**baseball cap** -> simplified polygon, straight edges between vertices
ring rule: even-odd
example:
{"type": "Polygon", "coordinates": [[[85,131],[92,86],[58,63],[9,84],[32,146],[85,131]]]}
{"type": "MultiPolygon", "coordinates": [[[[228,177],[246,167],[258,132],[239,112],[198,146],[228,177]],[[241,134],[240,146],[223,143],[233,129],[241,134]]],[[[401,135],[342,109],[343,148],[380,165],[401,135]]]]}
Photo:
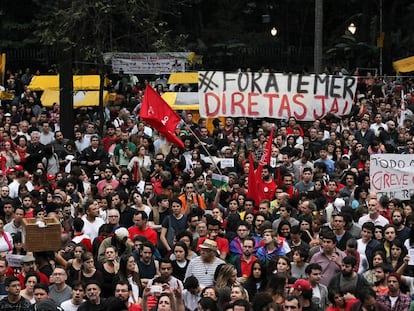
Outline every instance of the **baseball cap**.
{"type": "Polygon", "coordinates": [[[129,233],[127,229],[123,227],[121,227],[117,229],[116,228],[115,233],[116,237],[121,240],[125,240],[124,239],[129,237],[129,233]]]}
{"type": "Polygon", "coordinates": [[[304,279],[297,279],[294,284],[289,284],[288,287],[296,289],[303,291],[309,291],[313,288],[312,287],[309,281],[304,279]]]}

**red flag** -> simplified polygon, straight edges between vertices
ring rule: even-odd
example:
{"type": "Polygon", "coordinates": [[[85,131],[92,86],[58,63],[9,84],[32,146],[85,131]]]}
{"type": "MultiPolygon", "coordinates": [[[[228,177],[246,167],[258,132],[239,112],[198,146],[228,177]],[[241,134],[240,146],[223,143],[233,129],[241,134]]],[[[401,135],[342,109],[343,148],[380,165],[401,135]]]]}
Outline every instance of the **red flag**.
{"type": "Polygon", "coordinates": [[[146,123],[165,136],[167,140],[183,148],[184,148],[184,143],[175,134],[175,130],[181,119],[177,114],[160,96],[150,85],[147,85],[144,95],[144,99],[140,111],[140,116],[146,123]]]}
{"type": "Polygon", "coordinates": [[[248,190],[247,197],[253,199],[254,199],[256,206],[258,203],[259,199],[259,195],[257,187],[256,177],[254,167],[254,161],[252,151],[250,151],[249,154],[249,162],[248,181],[248,190]]]}
{"type": "Polygon", "coordinates": [[[257,169],[255,175],[256,173],[256,180],[261,180],[262,178],[261,173],[262,175],[262,172],[263,166],[268,165],[270,162],[272,148],[272,144],[274,131],[274,127],[273,125],[268,139],[261,158],[257,169]]]}

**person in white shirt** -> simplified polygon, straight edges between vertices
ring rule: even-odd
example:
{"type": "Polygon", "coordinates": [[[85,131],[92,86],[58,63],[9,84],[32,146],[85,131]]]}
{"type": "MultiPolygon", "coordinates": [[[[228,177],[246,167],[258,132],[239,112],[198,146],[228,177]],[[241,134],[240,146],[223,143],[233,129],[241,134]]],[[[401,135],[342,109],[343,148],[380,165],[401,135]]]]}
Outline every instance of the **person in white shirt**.
{"type": "Polygon", "coordinates": [[[365,222],[371,221],[370,222],[374,223],[374,225],[379,225],[384,226],[390,222],[386,219],[386,218],[379,214],[379,203],[377,199],[375,198],[371,198],[368,202],[368,211],[369,211],[368,215],[363,216],[359,219],[358,223],[361,227],[365,222]]]}
{"type": "Polygon", "coordinates": [[[104,223],[103,218],[102,220],[99,216],[99,206],[97,201],[89,200],[85,202],[85,210],[86,214],[81,218],[85,222],[83,230],[84,234],[88,235],[91,241],[93,241],[99,234],[99,229],[104,223]]]}
{"type": "Polygon", "coordinates": [[[84,297],[85,291],[83,283],[81,281],[75,280],[72,285],[72,298],[61,303],[60,307],[64,310],[67,311],[77,311],[77,310],[81,303],[85,301],[83,297],[84,297]]]}

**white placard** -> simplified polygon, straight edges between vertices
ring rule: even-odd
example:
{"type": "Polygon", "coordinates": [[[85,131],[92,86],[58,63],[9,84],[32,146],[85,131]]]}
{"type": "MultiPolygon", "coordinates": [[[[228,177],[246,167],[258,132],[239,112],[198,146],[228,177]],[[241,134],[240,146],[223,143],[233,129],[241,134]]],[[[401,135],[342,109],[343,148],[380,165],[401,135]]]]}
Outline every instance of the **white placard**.
{"type": "Polygon", "coordinates": [[[220,161],[221,170],[222,169],[226,168],[228,167],[232,167],[230,168],[234,167],[234,159],[232,158],[222,158],[220,161]]]}
{"type": "Polygon", "coordinates": [[[370,157],[370,182],[371,190],[377,193],[378,197],[385,196],[385,195],[390,199],[410,200],[411,195],[414,194],[414,154],[372,154],[370,157]]]}
{"type": "Polygon", "coordinates": [[[214,118],[221,116],[286,119],[292,116],[301,121],[311,121],[322,118],[328,114],[332,114],[336,116],[341,117],[350,113],[353,105],[357,83],[357,77],[349,76],[336,76],[330,75],[269,73],[251,72],[241,72],[237,73],[208,71],[200,71],[199,76],[199,110],[202,117],[214,118]]]}

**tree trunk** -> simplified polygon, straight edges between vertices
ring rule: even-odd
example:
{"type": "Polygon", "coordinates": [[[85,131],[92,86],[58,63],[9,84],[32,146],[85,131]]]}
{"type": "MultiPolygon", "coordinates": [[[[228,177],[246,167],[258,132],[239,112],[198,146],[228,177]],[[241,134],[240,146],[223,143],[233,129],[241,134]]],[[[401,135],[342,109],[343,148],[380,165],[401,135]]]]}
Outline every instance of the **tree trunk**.
{"type": "Polygon", "coordinates": [[[64,137],[70,139],[74,139],[74,120],[73,97],[73,83],[72,60],[72,50],[65,46],[59,46],[59,72],[60,94],[60,126],[64,137]]]}

